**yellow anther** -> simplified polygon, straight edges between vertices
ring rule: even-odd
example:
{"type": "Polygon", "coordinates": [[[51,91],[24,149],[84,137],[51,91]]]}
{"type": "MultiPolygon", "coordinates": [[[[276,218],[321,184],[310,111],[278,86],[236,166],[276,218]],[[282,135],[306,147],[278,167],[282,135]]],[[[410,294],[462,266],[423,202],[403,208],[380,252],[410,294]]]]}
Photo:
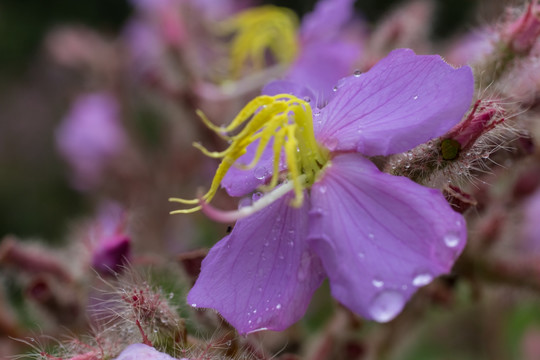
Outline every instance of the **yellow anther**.
{"type": "MultiPolygon", "coordinates": [[[[232,166],[236,166],[242,169],[250,169],[257,165],[263,153],[267,149],[273,137],[273,167],[272,176],[268,184],[261,187],[264,191],[271,191],[278,185],[281,175],[285,175],[292,184],[295,196],[291,205],[298,207],[302,205],[304,198],[304,189],[312,185],[317,175],[328,159],[328,153],[325,149],[318,146],[314,136],[312,113],[309,103],[290,94],[282,94],[274,96],[261,96],[248,103],[232,122],[229,126],[219,130],[226,133],[234,131],[243,126],[238,134],[230,136],[230,144],[226,150],[219,152],[211,152],[198,143],[193,144],[209,157],[222,158],[208,192],[198,199],[185,200],[171,197],[170,201],[191,205],[197,205],[201,202],[210,202],[216,193],[223,178],[232,166]],[[254,156],[249,164],[243,165],[236,164],[237,160],[246,153],[247,147],[258,141],[254,156]],[[280,174],[280,163],[284,153],[286,168],[285,174],[280,174]]],[[[200,205],[190,209],[173,211],[173,213],[187,213],[199,210],[200,205]]]]}
{"type": "Polygon", "coordinates": [[[229,34],[234,33],[234,38],[231,47],[231,72],[234,77],[239,77],[245,65],[249,64],[254,70],[260,70],[266,66],[266,56],[268,51],[272,54],[276,63],[287,64],[293,61],[297,53],[298,43],[296,32],[298,25],[298,20],[294,12],[289,9],[268,5],[248,9],[234,16],[220,24],[222,34],[229,34]]]}

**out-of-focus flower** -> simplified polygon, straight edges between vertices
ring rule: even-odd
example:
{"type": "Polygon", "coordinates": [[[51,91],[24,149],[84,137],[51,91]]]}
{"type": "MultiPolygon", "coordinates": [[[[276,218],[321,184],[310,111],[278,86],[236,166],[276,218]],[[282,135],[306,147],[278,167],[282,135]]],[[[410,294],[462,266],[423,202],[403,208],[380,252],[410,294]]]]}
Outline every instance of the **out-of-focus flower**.
{"type": "Polygon", "coordinates": [[[468,64],[473,64],[481,60],[491,53],[497,40],[497,34],[492,28],[483,28],[471,32],[457,40],[451,45],[449,50],[445,57],[448,62],[456,66],[460,66],[468,64]]]}
{"type": "Polygon", "coordinates": [[[127,140],[119,118],[119,105],[113,96],[104,92],[98,92],[81,95],[76,100],[56,132],[57,147],[64,158],[70,165],[73,170],[73,183],[79,190],[86,190],[97,186],[100,182],[103,174],[110,160],[119,154],[126,144],[127,140]]]}
{"type": "Polygon", "coordinates": [[[129,258],[131,250],[131,239],[125,230],[126,220],[124,210],[118,205],[114,203],[109,203],[101,207],[97,220],[90,230],[89,237],[92,256],[92,266],[99,274],[104,275],[119,272],[129,258]]]}
{"type": "MultiPolygon", "coordinates": [[[[143,344],[131,344],[123,350],[120,354],[115,360],[177,360],[166,353],[159,352],[154,348],[150,346],[143,344]]],[[[188,360],[183,358],[179,360],[188,360]]]]}
{"type": "Polygon", "coordinates": [[[318,2],[313,12],[306,15],[302,22],[299,32],[299,53],[283,78],[302,85],[311,91],[312,97],[318,105],[322,105],[331,95],[333,86],[342,78],[352,73],[355,65],[360,56],[362,43],[360,38],[348,39],[344,31],[353,18],[354,12],[354,0],[327,0],[318,2]]]}
{"type": "Polygon", "coordinates": [[[302,317],[316,288],[328,275],[333,296],[351,310],[369,319],[385,322],[394,318],[417,288],[428,283],[437,275],[448,272],[465,244],[466,232],[464,217],[452,210],[440,191],[423,187],[406,178],[382,173],[365,156],[388,155],[405,151],[443,134],[460,121],[470,104],[473,91],[473,78],[470,68],[454,69],[437,56],[417,56],[408,48],[394,51],[365,74],[356,74],[341,81],[327,105],[321,109],[311,107],[309,103],[293,95],[283,94],[260,96],[247,105],[228,127],[221,128],[207,124],[231,143],[224,152],[213,153],[197,145],[207,155],[222,159],[209,191],[198,200],[170,199],[185,204],[194,204],[195,208],[172,212],[185,213],[201,209],[218,221],[239,220],[232,232],[213,247],[203,262],[200,276],[187,298],[191,306],[215,308],[241,333],[266,329],[282,330],[302,317]],[[208,205],[220,184],[233,196],[245,196],[259,187],[268,192],[262,197],[256,192],[252,204],[231,212],[222,212],[208,205]]]}

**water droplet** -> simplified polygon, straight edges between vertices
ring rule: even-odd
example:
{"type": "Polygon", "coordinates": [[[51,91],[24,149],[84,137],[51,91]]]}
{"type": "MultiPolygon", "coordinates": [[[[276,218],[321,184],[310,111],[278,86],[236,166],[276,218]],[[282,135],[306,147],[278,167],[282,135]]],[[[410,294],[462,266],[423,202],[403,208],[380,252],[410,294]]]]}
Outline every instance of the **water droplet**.
{"type": "Polygon", "coordinates": [[[418,273],[414,278],[412,282],[413,285],[417,287],[420,287],[428,284],[433,280],[433,276],[431,274],[424,272],[420,273],[418,273]]]}
{"type": "Polygon", "coordinates": [[[337,92],[338,88],[337,86],[334,86],[333,89],[334,92],[337,92]]]}
{"type": "Polygon", "coordinates": [[[278,310],[281,309],[281,304],[277,304],[275,308],[278,310]]]}
{"type": "Polygon", "coordinates": [[[313,109],[313,115],[316,116],[320,116],[321,112],[322,111],[318,108],[314,108],[316,109],[313,109]]]}
{"type": "Polygon", "coordinates": [[[253,322],[250,320],[249,319],[248,324],[251,324],[253,322]]]}
{"type": "Polygon", "coordinates": [[[416,95],[412,98],[415,100],[419,99],[418,98],[418,95],[416,95]]]}
{"type": "Polygon", "coordinates": [[[369,310],[369,312],[373,319],[379,322],[387,322],[391,320],[397,316],[401,311],[405,303],[405,300],[402,294],[394,290],[386,290],[377,294],[372,301],[369,310]]]}
{"type": "Polygon", "coordinates": [[[339,143],[339,140],[336,138],[330,138],[326,143],[326,147],[331,151],[335,150],[337,147],[339,143]]]}
{"type": "Polygon", "coordinates": [[[354,71],[354,76],[357,77],[361,76],[362,74],[362,72],[361,71],[357,69],[357,70],[354,71]]]}
{"type": "Polygon", "coordinates": [[[320,217],[324,215],[324,210],[320,208],[313,208],[309,211],[309,215],[315,217],[320,217]]]}
{"type": "Polygon", "coordinates": [[[156,333],[158,332],[158,329],[153,329],[153,332],[156,333]]]}
{"type": "Polygon", "coordinates": [[[191,306],[195,308],[197,307],[196,303],[192,303],[191,306]]]}
{"type": "Polygon", "coordinates": [[[251,206],[252,204],[252,199],[248,197],[243,197],[245,198],[241,198],[238,204],[238,207],[239,209],[244,207],[251,206]]]}
{"type": "Polygon", "coordinates": [[[266,167],[261,166],[255,168],[254,173],[255,178],[262,180],[268,175],[268,171],[266,168],[266,167]]]}
{"type": "Polygon", "coordinates": [[[302,281],[306,279],[309,273],[309,270],[311,262],[311,257],[309,253],[305,251],[302,255],[301,262],[298,270],[297,277],[298,281],[302,281]]]}
{"type": "Polygon", "coordinates": [[[312,102],[311,101],[311,98],[309,96],[305,96],[304,98],[303,96],[303,100],[308,103],[312,102]]]}
{"type": "Polygon", "coordinates": [[[485,159],[489,158],[489,152],[486,152],[482,153],[481,157],[485,159]]]}
{"type": "Polygon", "coordinates": [[[327,189],[326,185],[320,184],[318,187],[318,191],[322,194],[326,193],[327,189]]]}
{"type": "Polygon", "coordinates": [[[372,282],[373,286],[377,288],[381,288],[384,284],[385,283],[381,280],[377,279],[373,279],[372,282]]]}
{"type": "Polygon", "coordinates": [[[294,241],[290,240],[292,241],[288,241],[287,244],[289,247],[293,247],[294,245],[294,241]]]}
{"type": "Polygon", "coordinates": [[[172,292],[170,292],[168,297],[169,299],[173,299],[174,295],[174,293],[172,292]]]}
{"type": "Polygon", "coordinates": [[[411,159],[412,161],[413,155],[412,151],[408,151],[407,153],[407,157],[410,161],[411,159]]]}
{"type": "Polygon", "coordinates": [[[411,164],[410,163],[406,163],[405,165],[405,169],[409,169],[411,166],[411,164]]]}
{"type": "Polygon", "coordinates": [[[232,345],[232,342],[233,341],[229,340],[226,342],[226,346],[229,347],[232,345]]]}
{"type": "Polygon", "coordinates": [[[448,232],[444,237],[444,243],[445,243],[447,247],[452,248],[456,247],[460,243],[460,239],[459,235],[453,232],[448,232]]]}

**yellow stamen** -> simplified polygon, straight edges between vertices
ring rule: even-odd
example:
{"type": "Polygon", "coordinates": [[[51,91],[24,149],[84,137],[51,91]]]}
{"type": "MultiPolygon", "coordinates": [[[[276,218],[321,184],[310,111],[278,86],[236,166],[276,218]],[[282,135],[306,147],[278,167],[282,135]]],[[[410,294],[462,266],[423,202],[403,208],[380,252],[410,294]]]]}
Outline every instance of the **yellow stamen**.
{"type": "MultiPolygon", "coordinates": [[[[304,189],[312,185],[321,169],[328,160],[328,153],[326,149],[319,147],[314,136],[311,107],[307,102],[289,94],[282,94],[274,96],[259,96],[244,107],[230,125],[224,128],[210,124],[209,128],[222,134],[239,130],[238,134],[229,136],[230,144],[223,152],[211,152],[198,143],[193,144],[209,157],[222,158],[208,192],[198,199],[185,199],[171,198],[170,201],[191,205],[210,202],[215,195],[221,182],[230,168],[234,165],[244,169],[252,169],[257,163],[273,137],[274,142],[272,147],[273,155],[273,175],[268,185],[261,187],[265,191],[271,191],[277,186],[280,178],[280,170],[279,166],[284,149],[285,160],[287,167],[286,175],[292,183],[295,197],[291,205],[297,207],[302,205],[304,197],[304,189]],[[240,166],[234,163],[247,152],[247,147],[258,140],[254,157],[248,165],[240,166]]],[[[173,211],[173,213],[188,213],[200,210],[200,205],[190,209],[173,211]]]]}
{"type": "Polygon", "coordinates": [[[296,31],[298,26],[298,20],[294,12],[289,9],[268,5],[248,9],[234,16],[220,24],[221,32],[225,34],[235,33],[231,49],[231,74],[236,78],[240,77],[242,68],[249,63],[254,70],[262,70],[266,65],[267,50],[271,53],[278,64],[288,64],[295,58],[298,47],[296,31]]]}

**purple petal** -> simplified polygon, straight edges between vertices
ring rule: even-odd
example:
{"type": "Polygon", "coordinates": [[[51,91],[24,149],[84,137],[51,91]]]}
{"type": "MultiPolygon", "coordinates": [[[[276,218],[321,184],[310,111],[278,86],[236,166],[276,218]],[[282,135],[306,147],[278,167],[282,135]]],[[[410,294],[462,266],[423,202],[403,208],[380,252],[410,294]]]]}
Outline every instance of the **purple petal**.
{"type": "Polygon", "coordinates": [[[380,172],[373,163],[357,154],[346,154],[335,157],[322,180],[314,185],[311,192],[313,209],[310,213],[310,234],[308,238],[310,245],[319,256],[329,277],[333,296],[353,311],[369,319],[385,322],[395,317],[419,286],[427,284],[436,276],[449,272],[456,258],[465,246],[466,238],[466,228],[464,218],[453,210],[438,190],[420,186],[407,178],[394,176],[380,172]]]}
{"type": "Polygon", "coordinates": [[[144,344],[131,344],[125,348],[115,360],[175,360],[174,358],[167,354],[158,351],[154,348],[144,344]]]}
{"type": "Polygon", "coordinates": [[[300,31],[300,38],[303,43],[333,38],[352,17],[354,13],[354,0],[320,0],[316,5],[315,9],[304,17],[300,31]]]}
{"type": "Polygon", "coordinates": [[[408,49],[399,49],[393,51],[364,75],[347,77],[338,86],[337,93],[321,112],[320,121],[315,123],[317,140],[331,150],[356,151],[369,156],[394,154],[405,151],[431,139],[442,135],[459,122],[470,105],[473,92],[473,77],[470,67],[455,69],[446,63],[437,55],[420,56],[408,49]]]}
{"type": "MultiPolygon", "coordinates": [[[[220,183],[230,196],[243,196],[253,191],[258,187],[264,184],[271,179],[273,172],[273,140],[270,140],[266,148],[263,152],[259,161],[253,169],[245,170],[232,166],[220,183]]],[[[254,157],[259,141],[256,141],[248,146],[245,154],[236,161],[236,165],[248,165],[254,157]]],[[[284,164],[280,163],[280,170],[284,169],[284,164]]]]}
{"type": "Polygon", "coordinates": [[[300,84],[304,84],[316,96],[310,96],[316,105],[320,107],[324,106],[332,94],[332,89],[340,79],[353,73],[355,63],[360,54],[360,49],[357,44],[341,41],[328,41],[326,42],[315,42],[309,45],[303,47],[299,56],[286,75],[287,79],[300,84]]]}
{"type": "Polygon", "coordinates": [[[289,80],[278,80],[272,81],[265,85],[262,90],[262,95],[267,95],[272,96],[282,94],[290,94],[295,96],[301,99],[310,99],[310,100],[315,98],[315,94],[307,87],[303,81],[297,81],[294,78],[293,81],[289,80]]]}
{"type": "Polygon", "coordinates": [[[524,222],[522,231],[524,239],[522,246],[522,249],[536,254],[540,253],[540,225],[538,219],[540,219],[540,191],[538,191],[529,198],[525,204],[524,213],[524,222]]]}
{"type": "Polygon", "coordinates": [[[286,196],[250,217],[238,221],[231,234],[223,239],[212,248],[203,262],[200,276],[188,295],[188,302],[194,306],[215,309],[242,334],[264,329],[283,330],[301,318],[306,310],[313,292],[319,287],[324,277],[320,260],[307,248],[306,237],[308,229],[308,198],[301,209],[295,209],[288,205],[293,196],[286,196]]]}

